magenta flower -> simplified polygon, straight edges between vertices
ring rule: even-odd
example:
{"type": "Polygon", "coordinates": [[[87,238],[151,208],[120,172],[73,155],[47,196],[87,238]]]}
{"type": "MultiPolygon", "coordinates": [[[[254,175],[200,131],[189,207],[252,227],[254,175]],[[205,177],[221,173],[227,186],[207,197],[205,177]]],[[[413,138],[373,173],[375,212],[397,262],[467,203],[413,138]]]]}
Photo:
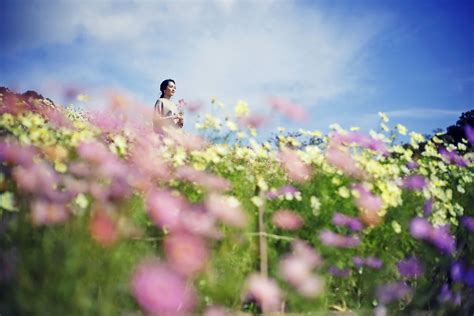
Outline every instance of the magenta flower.
{"type": "Polygon", "coordinates": [[[359,237],[355,236],[345,236],[334,233],[328,230],[323,230],[320,234],[320,239],[323,244],[327,246],[332,246],[340,248],[352,248],[357,246],[361,243],[359,237]]]}
{"type": "Polygon", "coordinates": [[[352,259],[353,262],[355,266],[359,268],[364,266],[365,264],[365,259],[359,256],[354,256],[352,259]]]}
{"type": "Polygon", "coordinates": [[[164,242],[164,247],[167,259],[173,269],[186,276],[192,276],[201,271],[204,267],[209,257],[209,252],[205,243],[200,237],[184,232],[176,232],[167,236],[164,242]]]}
{"type": "Polygon", "coordinates": [[[224,223],[228,225],[240,228],[243,228],[247,225],[248,221],[247,215],[241,207],[240,202],[235,198],[217,194],[212,192],[207,198],[204,203],[206,208],[209,212],[211,214],[224,223]]]}
{"type": "Polygon", "coordinates": [[[304,223],[303,219],[297,214],[293,211],[289,210],[279,210],[275,212],[274,212],[272,216],[272,223],[277,227],[284,230],[296,230],[302,227],[304,223]]]}
{"type": "Polygon", "coordinates": [[[410,189],[415,190],[420,190],[424,189],[427,185],[427,181],[425,177],[420,175],[412,175],[414,176],[409,176],[404,179],[403,182],[403,186],[410,189]]]}
{"type": "Polygon", "coordinates": [[[328,270],[329,273],[334,276],[343,277],[348,277],[350,274],[350,270],[348,269],[340,269],[335,266],[331,266],[328,270]]]}
{"type": "Polygon", "coordinates": [[[433,200],[432,198],[428,198],[430,199],[426,200],[423,206],[423,214],[425,217],[429,216],[432,212],[433,204],[433,200]]]}
{"type": "Polygon", "coordinates": [[[464,158],[459,155],[456,150],[450,151],[448,151],[448,150],[444,148],[440,148],[439,151],[440,154],[443,158],[445,160],[460,167],[467,167],[467,163],[464,159],[464,158]]]}
{"type": "Polygon", "coordinates": [[[466,269],[464,265],[460,262],[454,262],[451,266],[450,271],[450,275],[451,277],[454,282],[460,282],[464,280],[466,272],[466,269]]]}
{"type": "Polygon", "coordinates": [[[468,141],[471,145],[474,145],[474,127],[468,124],[466,124],[464,128],[465,135],[468,141]]]}
{"type": "Polygon", "coordinates": [[[141,308],[147,313],[158,315],[183,315],[191,312],[195,305],[196,298],[193,290],[183,277],[180,276],[166,265],[156,259],[142,262],[137,268],[131,279],[131,291],[141,308]]]}
{"type": "Polygon", "coordinates": [[[256,300],[261,307],[263,312],[279,311],[282,297],[281,291],[276,281],[272,279],[263,276],[259,274],[254,273],[249,275],[245,283],[244,296],[246,298],[252,298],[256,300]]]}
{"type": "Polygon", "coordinates": [[[413,237],[417,239],[424,239],[429,237],[431,233],[432,229],[431,225],[426,219],[417,217],[412,220],[410,224],[410,232],[413,237]]]}
{"type": "Polygon", "coordinates": [[[375,269],[379,269],[382,267],[383,263],[384,262],[380,259],[372,256],[368,256],[365,261],[365,265],[371,268],[375,269]]]}
{"type": "Polygon", "coordinates": [[[194,234],[208,238],[213,238],[218,239],[222,237],[222,235],[216,226],[216,218],[207,212],[200,206],[192,206],[191,210],[183,212],[180,217],[183,227],[188,231],[194,234]]]}
{"type": "Polygon", "coordinates": [[[397,265],[398,270],[401,276],[407,277],[410,278],[417,278],[423,274],[424,272],[424,268],[422,264],[419,260],[414,257],[412,257],[398,262],[397,265]]]}
{"type": "Polygon", "coordinates": [[[448,254],[452,254],[455,249],[455,241],[453,237],[449,234],[447,227],[442,227],[434,228],[426,219],[417,217],[413,219],[410,224],[410,231],[413,237],[417,239],[422,239],[430,242],[441,251],[448,254]]]}
{"type": "Polygon", "coordinates": [[[345,215],[337,212],[333,214],[332,223],[336,226],[344,226],[348,228],[353,231],[361,231],[363,227],[362,223],[357,218],[345,215]]]}
{"type": "Polygon", "coordinates": [[[376,291],[376,295],[379,302],[385,305],[394,301],[402,298],[410,294],[411,294],[411,289],[406,283],[402,282],[398,282],[394,283],[389,283],[378,287],[376,291]]]}
{"type": "Polygon", "coordinates": [[[473,232],[474,232],[474,217],[470,217],[470,216],[465,215],[461,217],[461,224],[470,231],[473,232]]]}
{"type": "Polygon", "coordinates": [[[408,162],[406,166],[409,170],[413,170],[418,168],[419,166],[420,165],[416,162],[411,160],[411,161],[408,162]]]}
{"type": "Polygon", "coordinates": [[[284,148],[279,151],[278,157],[283,167],[292,181],[303,182],[309,179],[312,173],[311,167],[304,162],[302,160],[294,151],[284,148]]]}
{"type": "Polygon", "coordinates": [[[274,109],[280,112],[289,118],[295,121],[299,122],[303,122],[308,120],[309,116],[303,108],[289,101],[276,97],[269,97],[268,104],[274,109]]]}

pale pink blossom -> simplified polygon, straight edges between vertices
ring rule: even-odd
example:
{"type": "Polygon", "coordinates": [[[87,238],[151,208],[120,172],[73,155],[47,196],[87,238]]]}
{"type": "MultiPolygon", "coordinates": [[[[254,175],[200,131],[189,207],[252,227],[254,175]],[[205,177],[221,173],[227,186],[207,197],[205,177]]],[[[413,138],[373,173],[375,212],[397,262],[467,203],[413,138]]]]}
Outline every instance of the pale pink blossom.
{"type": "Polygon", "coordinates": [[[105,145],[99,142],[95,141],[90,141],[86,142],[82,142],[77,148],[78,153],[81,158],[91,163],[98,164],[98,165],[109,160],[113,154],[109,150],[105,145]]]}
{"type": "Polygon", "coordinates": [[[239,120],[239,121],[243,126],[253,128],[258,128],[265,124],[267,120],[267,117],[263,115],[251,115],[249,116],[241,117],[239,120]]]}
{"type": "Polygon", "coordinates": [[[270,312],[279,310],[282,298],[281,291],[276,281],[256,273],[253,273],[246,279],[244,293],[245,298],[252,298],[256,300],[261,307],[263,312],[270,312]]]}
{"type": "Polygon", "coordinates": [[[310,116],[303,108],[296,104],[290,101],[277,97],[268,97],[268,104],[274,109],[278,111],[287,117],[295,121],[300,122],[304,122],[308,120],[310,116]]]}
{"type": "Polygon", "coordinates": [[[213,306],[208,307],[204,312],[203,316],[230,316],[234,314],[224,307],[220,306],[213,305],[213,306]]]}
{"type": "Polygon", "coordinates": [[[325,282],[323,278],[321,276],[317,275],[312,275],[302,281],[296,288],[299,293],[303,296],[309,298],[314,298],[319,296],[324,292],[325,286],[325,282]]]}
{"type": "Polygon", "coordinates": [[[158,315],[183,315],[191,312],[195,306],[196,298],[194,291],[182,276],[173,271],[170,267],[156,260],[146,260],[139,265],[133,275],[131,281],[131,291],[141,308],[147,313],[158,315]]]}
{"type": "Polygon", "coordinates": [[[323,244],[327,246],[332,246],[342,248],[352,248],[358,246],[360,243],[360,238],[356,236],[345,236],[337,234],[328,230],[323,230],[320,234],[320,239],[323,244]]]}
{"type": "Polygon", "coordinates": [[[13,169],[13,177],[17,183],[20,188],[25,191],[42,195],[52,198],[54,195],[55,188],[58,184],[60,179],[56,171],[48,164],[42,161],[23,167],[19,166],[13,169]]]}
{"type": "Polygon", "coordinates": [[[242,208],[239,201],[235,197],[231,197],[222,195],[216,193],[212,193],[205,199],[205,207],[211,214],[224,223],[231,226],[242,228],[246,226],[248,222],[248,219],[246,214],[242,208]]]}
{"type": "Polygon", "coordinates": [[[326,158],[330,165],[340,170],[345,174],[352,177],[359,178],[364,178],[364,172],[360,168],[347,150],[341,147],[330,146],[326,152],[326,158]]]}
{"type": "Polygon", "coordinates": [[[173,194],[171,192],[164,190],[160,190],[156,191],[150,191],[146,199],[146,204],[148,213],[155,225],[159,227],[165,227],[171,229],[175,229],[179,227],[180,223],[180,217],[182,212],[189,207],[188,203],[181,197],[173,194]]]}
{"type": "Polygon", "coordinates": [[[303,219],[298,214],[293,211],[289,210],[279,210],[275,212],[274,212],[272,216],[272,223],[277,227],[284,230],[296,230],[302,227],[304,223],[303,219]]]}
{"type": "Polygon", "coordinates": [[[200,237],[182,231],[180,232],[175,232],[166,237],[164,244],[165,253],[169,263],[174,270],[186,276],[192,276],[201,271],[204,267],[209,257],[209,252],[205,243],[200,237]]]}
{"type": "Polygon", "coordinates": [[[380,222],[381,218],[379,212],[383,206],[383,202],[381,198],[373,194],[362,185],[359,184],[352,187],[358,192],[358,196],[355,197],[355,203],[359,210],[359,215],[362,221],[367,225],[371,226],[376,225],[380,222]]]}
{"type": "Polygon", "coordinates": [[[320,253],[318,252],[306,242],[301,240],[296,240],[292,241],[291,245],[292,251],[292,255],[302,259],[308,263],[312,268],[317,267],[321,267],[323,260],[320,253]]]}
{"type": "Polygon", "coordinates": [[[65,222],[69,217],[70,214],[64,205],[65,204],[55,203],[41,200],[37,200],[31,203],[31,216],[32,222],[36,225],[47,225],[61,223],[65,222]]]}
{"type": "Polygon", "coordinates": [[[3,139],[0,143],[0,160],[4,162],[11,163],[9,164],[16,165],[27,166],[33,163],[33,158],[37,153],[34,147],[29,146],[25,145],[21,145],[14,142],[4,142],[3,139]]]}
{"type": "Polygon", "coordinates": [[[182,226],[188,231],[194,234],[208,238],[212,238],[219,239],[222,237],[222,234],[216,226],[216,218],[207,212],[200,206],[193,205],[191,210],[183,212],[181,219],[182,226]]]}
{"type": "Polygon", "coordinates": [[[212,191],[226,191],[230,189],[231,185],[229,181],[223,178],[203,171],[199,171],[190,166],[180,166],[176,171],[176,177],[183,180],[196,183],[212,191]]]}
{"type": "Polygon", "coordinates": [[[206,144],[204,140],[200,137],[191,133],[188,133],[181,130],[176,129],[171,133],[167,134],[167,137],[173,139],[178,146],[180,146],[189,151],[197,150],[201,150],[205,148],[206,144]]]}
{"type": "Polygon", "coordinates": [[[282,148],[278,153],[278,157],[283,167],[292,181],[303,182],[309,180],[311,176],[312,172],[312,168],[307,164],[298,156],[296,152],[286,148],[282,148]]]}
{"type": "Polygon", "coordinates": [[[298,256],[291,255],[283,257],[279,264],[279,272],[285,281],[296,287],[300,285],[303,281],[311,276],[311,270],[314,268],[303,258],[298,256]]]}

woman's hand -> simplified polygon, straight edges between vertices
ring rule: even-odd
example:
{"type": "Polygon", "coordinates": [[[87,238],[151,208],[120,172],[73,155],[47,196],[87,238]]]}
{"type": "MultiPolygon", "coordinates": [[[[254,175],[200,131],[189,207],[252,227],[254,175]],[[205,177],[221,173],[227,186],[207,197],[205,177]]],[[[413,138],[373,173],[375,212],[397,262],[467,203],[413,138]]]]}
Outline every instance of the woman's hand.
{"type": "Polygon", "coordinates": [[[182,128],[184,124],[184,117],[182,116],[176,116],[174,119],[174,121],[175,125],[179,127],[180,128],[182,128]]]}

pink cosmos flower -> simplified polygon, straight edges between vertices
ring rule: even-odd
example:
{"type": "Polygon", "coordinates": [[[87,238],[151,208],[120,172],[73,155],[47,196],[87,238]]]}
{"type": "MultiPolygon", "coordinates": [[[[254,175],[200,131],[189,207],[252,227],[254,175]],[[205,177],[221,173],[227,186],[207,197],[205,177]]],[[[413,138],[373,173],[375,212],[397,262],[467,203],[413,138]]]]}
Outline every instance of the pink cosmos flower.
{"type": "Polygon", "coordinates": [[[297,291],[303,296],[309,298],[314,298],[319,296],[324,292],[325,286],[325,282],[323,278],[317,275],[311,275],[300,283],[297,287],[297,291]]]}
{"type": "Polygon", "coordinates": [[[41,200],[37,200],[31,203],[31,214],[32,222],[36,225],[49,225],[53,224],[62,223],[66,221],[69,217],[69,213],[63,204],[57,203],[53,203],[41,200]]]}
{"type": "Polygon", "coordinates": [[[190,166],[180,166],[176,171],[176,176],[180,179],[196,183],[212,191],[226,191],[230,189],[231,185],[229,181],[218,176],[213,175],[209,173],[203,171],[199,171],[190,166]]]}
{"type": "Polygon", "coordinates": [[[282,187],[275,191],[269,191],[267,194],[267,198],[270,200],[274,199],[281,196],[285,196],[287,194],[294,194],[300,191],[291,185],[286,185],[282,187]]]}
{"type": "Polygon", "coordinates": [[[179,227],[180,223],[180,217],[182,212],[189,207],[187,203],[184,199],[179,196],[177,196],[168,191],[164,190],[158,190],[149,192],[147,197],[146,202],[148,213],[155,225],[159,227],[166,227],[173,230],[179,227]]]}
{"type": "Polygon", "coordinates": [[[81,158],[91,163],[98,164],[98,165],[109,160],[113,154],[111,153],[105,145],[96,141],[91,141],[89,142],[82,142],[77,148],[78,153],[81,158]]]}
{"type": "Polygon", "coordinates": [[[272,279],[263,276],[259,274],[253,273],[246,279],[245,285],[244,296],[247,298],[251,298],[255,299],[262,308],[263,312],[270,312],[279,310],[281,302],[282,296],[281,291],[276,281],[272,279]]]}
{"type": "Polygon", "coordinates": [[[331,144],[335,144],[348,145],[355,143],[362,147],[369,149],[384,155],[388,153],[388,150],[385,144],[382,140],[375,139],[369,136],[357,131],[353,131],[346,134],[336,133],[332,134],[330,140],[331,144]]]}
{"type": "Polygon", "coordinates": [[[91,217],[89,224],[89,230],[93,239],[103,246],[112,246],[117,241],[119,236],[118,232],[118,228],[115,222],[107,212],[102,210],[98,210],[91,217]]]}
{"type": "Polygon", "coordinates": [[[289,210],[279,210],[275,212],[274,212],[272,216],[272,223],[277,227],[284,230],[296,230],[302,227],[304,223],[303,219],[297,214],[293,211],[289,210]]]}
{"type": "Polygon", "coordinates": [[[184,132],[181,130],[173,130],[173,133],[168,134],[167,136],[175,141],[177,145],[181,146],[185,149],[189,151],[197,150],[201,150],[206,147],[206,142],[200,137],[196,135],[190,133],[184,132]]]}
{"type": "Polygon", "coordinates": [[[342,248],[352,248],[358,246],[360,243],[360,238],[356,236],[345,236],[334,233],[328,230],[323,230],[320,234],[320,239],[323,244],[327,246],[332,246],[342,248]]]}
{"type": "Polygon", "coordinates": [[[203,316],[230,316],[234,313],[232,313],[227,309],[225,307],[213,305],[213,306],[208,307],[204,312],[203,316]]]}
{"type": "Polygon", "coordinates": [[[23,167],[19,166],[13,169],[13,177],[17,183],[20,188],[28,192],[43,195],[49,198],[53,198],[55,194],[54,193],[54,188],[58,185],[59,181],[59,176],[55,170],[48,164],[42,161],[23,167]]]}
{"type": "Polygon", "coordinates": [[[243,117],[239,119],[240,124],[246,127],[254,128],[258,128],[265,124],[267,120],[266,116],[262,115],[251,115],[249,116],[243,117]]]}
{"type": "Polygon", "coordinates": [[[158,315],[183,315],[191,312],[195,306],[196,298],[194,291],[184,278],[175,272],[166,265],[156,259],[154,260],[147,260],[141,263],[137,268],[131,279],[131,291],[141,308],[147,313],[158,315]]]}
{"type": "Polygon", "coordinates": [[[357,178],[364,178],[364,172],[360,169],[355,161],[349,153],[345,150],[341,148],[333,146],[330,146],[326,152],[326,158],[329,163],[334,167],[340,170],[345,174],[352,177],[357,178]]]}
{"type": "Polygon", "coordinates": [[[378,213],[383,206],[383,202],[381,198],[373,194],[362,185],[359,184],[352,187],[359,193],[358,197],[355,197],[355,203],[359,210],[361,219],[365,224],[370,226],[377,225],[381,219],[378,213]]]}
{"type": "Polygon", "coordinates": [[[208,238],[212,238],[219,239],[222,237],[222,233],[218,229],[216,226],[216,218],[207,212],[205,210],[202,206],[193,205],[191,209],[186,211],[182,213],[182,216],[180,216],[181,222],[184,229],[194,234],[208,238]]]}
{"type": "Polygon", "coordinates": [[[281,98],[275,97],[269,97],[268,104],[274,109],[280,112],[284,115],[293,120],[298,122],[302,122],[307,121],[310,116],[308,114],[303,108],[287,100],[281,98]]]}
{"type": "Polygon", "coordinates": [[[204,241],[199,237],[186,232],[176,232],[171,234],[164,240],[164,247],[167,259],[174,270],[188,277],[194,275],[203,269],[209,257],[209,252],[204,241]]]}
{"type": "Polygon", "coordinates": [[[239,201],[233,197],[229,197],[214,193],[212,193],[205,199],[205,207],[211,214],[224,223],[231,226],[242,228],[246,226],[248,222],[247,216],[241,207],[239,201]]]}
{"type": "Polygon", "coordinates": [[[279,151],[278,157],[283,167],[292,181],[303,182],[309,179],[311,175],[312,171],[311,167],[302,161],[300,157],[294,151],[284,148],[279,151]]]}
{"type": "Polygon", "coordinates": [[[311,271],[313,268],[304,258],[297,256],[292,255],[284,257],[280,262],[279,265],[279,274],[283,277],[285,281],[296,287],[303,283],[305,280],[311,276],[311,271]]]}
{"type": "Polygon", "coordinates": [[[292,251],[292,255],[293,255],[306,261],[311,268],[318,267],[322,265],[323,261],[321,256],[319,252],[318,252],[306,242],[298,239],[293,241],[291,245],[292,251]]]}
{"type": "Polygon", "coordinates": [[[21,145],[14,142],[8,142],[0,141],[0,161],[6,162],[15,165],[19,165],[25,167],[33,163],[33,158],[37,152],[32,146],[21,145]]]}

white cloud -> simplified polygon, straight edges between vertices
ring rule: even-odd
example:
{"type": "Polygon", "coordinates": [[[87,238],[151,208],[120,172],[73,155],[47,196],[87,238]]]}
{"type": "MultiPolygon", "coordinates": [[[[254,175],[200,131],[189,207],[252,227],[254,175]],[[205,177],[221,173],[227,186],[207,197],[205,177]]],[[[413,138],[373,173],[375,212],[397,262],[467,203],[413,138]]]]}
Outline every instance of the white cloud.
{"type": "Polygon", "coordinates": [[[450,116],[455,117],[459,116],[461,112],[458,110],[452,110],[438,109],[428,108],[414,107],[416,108],[409,109],[389,111],[385,113],[391,118],[407,118],[414,119],[423,118],[421,119],[437,118],[446,116],[450,116]]]}

